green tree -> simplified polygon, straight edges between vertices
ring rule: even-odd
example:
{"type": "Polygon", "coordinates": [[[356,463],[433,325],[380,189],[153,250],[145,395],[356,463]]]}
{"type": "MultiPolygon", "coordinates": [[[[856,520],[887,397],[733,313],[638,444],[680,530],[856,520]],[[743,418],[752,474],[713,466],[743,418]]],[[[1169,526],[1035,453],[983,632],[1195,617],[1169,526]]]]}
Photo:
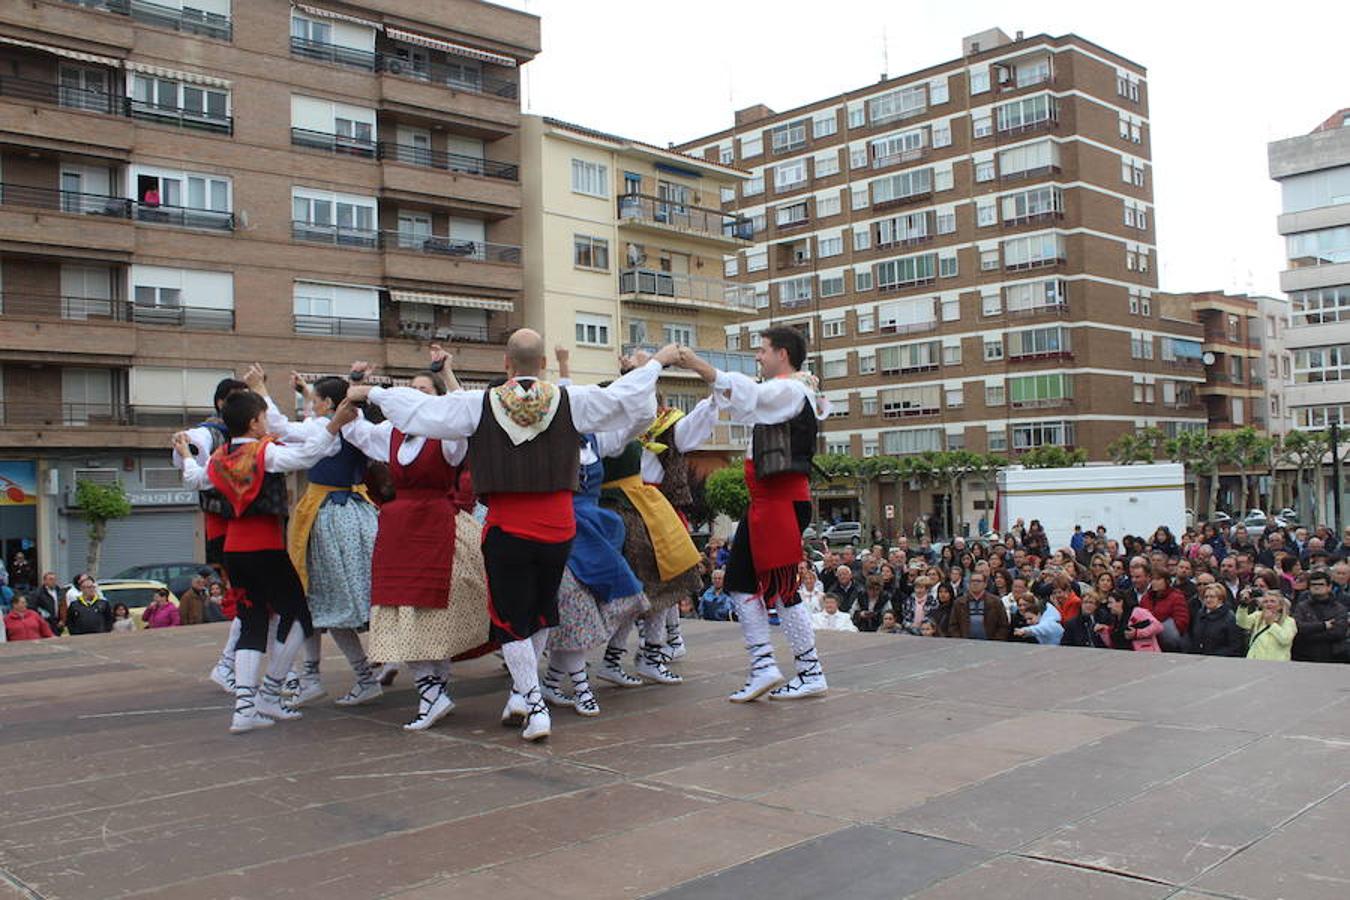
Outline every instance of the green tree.
{"type": "Polygon", "coordinates": [[[873,501],[873,487],[883,479],[892,479],[898,475],[901,467],[899,459],[889,456],[874,456],[858,461],[857,479],[869,521],[875,508],[873,501]]]}
{"type": "Polygon", "coordinates": [[[112,520],[131,516],[132,506],[120,481],[105,485],[81,479],[76,483],[76,498],[88,527],[88,545],[86,571],[97,578],[101,558],[102,544],[106,536],[107,523],[112,520]]]}
{"type": "Polygon", "coordinates": [[[1230,462],[1238,469],[1241,493],[1237,506],[1237,513],[1244,513],[1249,507],[1249,471],[1257,469],[1266,465],[1273,442],[1269,437],[1260,433],[1253,426],[1247,426],[1231,433],[1229,449],[1230,462]]]}
{"type": "MultiPolygon", "coordinates": [[[[1234,465],[1237,453],[1237,445],[1234,432],[1220,432],[1216,434],[1208,434],[1203,445],[1203,468],[1209,472],[1209,508],[1211,512],[1217,510],[1220,485],[1220,471],[1224,465],[1234,465]]],[[[1244,511],[1236,511],[1239,517],[1244,511]]]]}
{"type": "Polygon", "coordinates": [[[1326,431],[1296,431],[1285,434],[1280,450],[1281,460],[1295,468],[1295,486],[1301,520],[1313,524],[1323,520],[1321,505],[1321,474],[1323,461],[1327,453],[1328,440],[1326,431]],[[1311,484],[1308,477],[1311,473],[1311,484]]]}
{"type": "Polygon", "coordinates": [[[1070,450],[1063,447],[1052,445],[1045,445],[1027,451],[1020,456],[1017,461],[1027,468],[1060,468],[1080,466],[1085,465],[1088,459],[1087,451],[1081,448],[1070,450]]]}
{"type": "Polygon", "coordinates": [[[896,474],[898,479],[910,482],[920,490],[938,483],[931,461],[923,454],[909,455],[899,458],[899,466],[896,474]]]}
{"type": "Polygon", "coordinates": [[[995,526],[992,514],[990,485],[996,480],[998,472],[1010,465],[1008,459],[998,454],[978,454],[973,474],[981,476],[984,507],[984,516],[988,521],[990,529],[995,526]]]}
{"type": "Polygon", "coordinates": [[[710,473],[704,483],[704,493],[708,507],[715,514],[722,514],[738,521],[744,517],[749,504],[749,493],[745,482],[743,469],[738,466],[729,466],[710,473]]]}
{"type": "Polygon", "coordinates": [[[1145,428],[1123,434],[1107,446],[1107,452],[1118,465],[1129,465],[1135,463],[1154,463],[1165,441],[1165,435],[1160,429],[1150,426],[1145,428]]]}
{"type": "Polygon", "coordinates": [[[1208,477],[1216,471],[1209,468],[1209,460],[1207,453],[1208,436],[1203,431],[1185,431],[1164,442],[1164,451],[1172,461],[1183,465],[1186,472],[1194,477],[1194,490],[1189,502],[1190,507],[1197,511],[1198,517],[1204,517],[1205,511],[1200,509],[1199,477],[1204,476],[1208,477]]]}

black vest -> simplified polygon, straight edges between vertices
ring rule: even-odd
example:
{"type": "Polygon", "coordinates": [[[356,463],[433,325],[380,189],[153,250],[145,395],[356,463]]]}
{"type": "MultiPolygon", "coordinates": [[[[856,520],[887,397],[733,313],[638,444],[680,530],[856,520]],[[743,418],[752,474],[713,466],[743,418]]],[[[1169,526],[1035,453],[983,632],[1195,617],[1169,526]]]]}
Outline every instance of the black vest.
{"type": "Polygon", "coordinates": [[[772,476],[789,472],[803,474],[810,474],[817,443],[818,422],[809,399],[804,399],[802,409],[791,419],[782,423],[771,425],[760,424],[753,427],[752,440],[752,460],[756,478],[761,480],[772,476]]]}
{"type": "MultiPolygon", "coordinates": [[[[203,510],[226,519],[231,519],[256,516],[285,516],[288,510],[286,477],[280,473],[265,473],[262,487],[251,503],[239,515],[235,514],[234,508],[221,493],[215,490],[200,493],[200,505],[203,510]]],[[[226,451],[233,449],[233,444],[226,451]]]]}
{"type": "Polygon", "coordinates": [[[469,440],[467,459],[472,474],[474,489],[479,496],[488,496],[495,493],[546,493],[579,490],[579,454],[581,438],[574,425],[566,387],[557,387],[561,394],[557,411],[546,429],[529,441],[515,445],[492,413],[490,390],[484,392],[480,424],[469,440]]]}
{"type": "MultiPolygon", "coordinates": [[[[218,446],[229,442],[229,435],[220,417],[212,417],[200,423],[200,427],[206,428],[211,440],[210,446],[205,448],[194,448],[199,451],[204,451],[204,455],[208,458],[218,446]]],[[[199,506],[204,512],[220,515],[219,509],[226,504],[223,497],[213,487],[199,492],[199,506]]]]}

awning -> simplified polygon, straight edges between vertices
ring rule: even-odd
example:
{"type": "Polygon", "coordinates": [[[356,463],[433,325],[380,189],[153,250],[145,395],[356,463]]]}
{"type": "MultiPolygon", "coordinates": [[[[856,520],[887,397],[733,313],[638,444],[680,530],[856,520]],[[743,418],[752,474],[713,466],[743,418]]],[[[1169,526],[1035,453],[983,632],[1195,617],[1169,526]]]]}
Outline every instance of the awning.
{"type": "Polygon", "coordinates": [[[120,66],[120,61],[114,58],[102,56],[51,45],[28,41],[4,36],[0,36],[0,43],[33,49],[76,60],[114,67],[120,66]]]}
{"type": "Polygon", "coordinates": [[[306,14],[316,17],[344,21],[376,29],[383,30],[383,25],[374,21],[347,14],[299,3],[295,3],[291,5],[306,14]]]}
{"type": "Polygon", "coordinates": [[[231,88],[231,82],[228,80],[191,72],[186,72],[129,60],[125,60],[123,64],[127,70],[178,81],[227,89],[231,88]]]}
{"type": "Polygon", "coordinates": [[[514,67],[518,64],[513,58],[488,51],[470,47],[400,29],[390,27],[385,30],[389,38],[443,51],[450,54],[474,59],[506,67],[514,67]]]}
{"type": "MultiPolygon", "coordinates": [[[[325,377],[347,378],[349,372],[296,372],[305,381],[312,384],[325,377]]],[[[367,375],[363,382],[383,386],[406,383],[406,379],[400,380],[381,374],[367,375]]]]}
{"type": "Polygon", "coordinates": [[[510,300],[490,298],[439,294],[398,290],[390,290],[390,298],[393,302],[491,310],[509,312],[514,311],[514,303],[510,300]]]}

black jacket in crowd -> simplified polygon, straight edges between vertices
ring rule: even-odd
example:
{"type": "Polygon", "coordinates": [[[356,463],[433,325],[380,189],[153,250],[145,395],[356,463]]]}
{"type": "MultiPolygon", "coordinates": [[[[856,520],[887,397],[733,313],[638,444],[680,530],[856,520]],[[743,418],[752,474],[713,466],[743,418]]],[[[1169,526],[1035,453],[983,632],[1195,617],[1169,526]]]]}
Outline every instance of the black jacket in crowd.
{"type": "Polygon", "coordinates": [[[1243,633],[1236,623],[1234,611],[1226,605],[1222,605],[1213,612],[1202,607],[1196,617],[1192,618],[1189,631],[1191,642],[1190,652],[1195,654],[1221,656],[1246,656],[1246,641],[1243,633]]]}
{"type": "Polygon", "coordinates": [[[70,635],[112,632],[113,614],[111,605],[105,598],[97,598],[94,602],[87,604],[79,598],[67,606],[67,628],[70,635]]]}
{"type": "Polygon", "coordinates": [[[1113,625],[1113,618],[1107,609],[1098,609],[1090,618],[1082,614],[1063,623],[1062,646],[1071,646],[1104,648],[1108,646],[1103,638],[1093,627],[1098,624],[1113,625]]]}
{"type": "Polygon", "coordinates": [[[1347,617],[1347,608],[1329,594],[1324,601],[1316,601],[1310,593],[1303,593],[1295,607],[1294,616],[1298,628],[1292,650],[1293,660],[1320,662],[1346,661],[1347,617]],[[1334,622],[1331,630],[1326,627],[1326,621],[1334,622]]]}

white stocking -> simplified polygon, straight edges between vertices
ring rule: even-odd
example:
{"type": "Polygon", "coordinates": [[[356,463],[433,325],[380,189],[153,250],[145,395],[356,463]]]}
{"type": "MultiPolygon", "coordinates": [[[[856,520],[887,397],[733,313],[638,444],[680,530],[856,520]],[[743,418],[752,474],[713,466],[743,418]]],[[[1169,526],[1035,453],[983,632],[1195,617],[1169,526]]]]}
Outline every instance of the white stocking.
{"type": "Polygon", "coordinates": [[[730,596],[738,613],[741,628],[750,660],[752,675],[776,666],[770,639],[768,612],[762,599],[755,595],[733,591],[730,596]]]}
{"type": "Polygon", "coordinates": [[[535,656],[537,660],[541,658],[545,649],[550,628],[540,628],[530,638],[535,656]]]}
{"type": "Polygon", "coordinates": [[[373,681],[369,664],[359,636],[353,629],[341,628],[334,628],[329,631],[334,643],[338,646],[354,672],[359,682],[365,683],[373,681]]]}
{"type": "Polygon", "coordinates": [[[502,644],[502,650],[504,659],[512,677],[514,692],[532,700],[538,700],[538,661],[532,639],[525,639],[502,644]]]}
{"type": "Polygon", "coordinates": [[[783,628],[794,654],[797,674],[807,678],[822,674],[815,644],[813,628],[810,615],[802,602],[780,609],[780,616],[783,628]]]}
{"type": "Polygon", "coordinates": [[[303,641],[304,674],[312,678],[317,678],[320,673],[320,666],[322,654],[322,636],[320,632],[316,631],[303,641]]]}
{"type": "Polygon", "coordinates": [[[658,649],[663,648],[666,643],[666,633],[665,614],[649,614],[643,619],[640,635],[644,646],[649,645],[658,649]]]}
{"type": "Polygon", "coordinates": [[[232,620],[228,636],[221,653],[221,662],[228,668],[234,669],[236,656],[236,646],[242,630],[242,623],[237,617],[232,620]]]}
{"type": "Polygon", "coordinates": [[[284,642],[278,641],[276,624],[280,619],[273,616],[273,625],[269,637],[269,659],[266,671],[267,676],[278,681],[284,681],[293,663],[305,640],[305,636],[299,622],[293,621],[284,642]]]}

